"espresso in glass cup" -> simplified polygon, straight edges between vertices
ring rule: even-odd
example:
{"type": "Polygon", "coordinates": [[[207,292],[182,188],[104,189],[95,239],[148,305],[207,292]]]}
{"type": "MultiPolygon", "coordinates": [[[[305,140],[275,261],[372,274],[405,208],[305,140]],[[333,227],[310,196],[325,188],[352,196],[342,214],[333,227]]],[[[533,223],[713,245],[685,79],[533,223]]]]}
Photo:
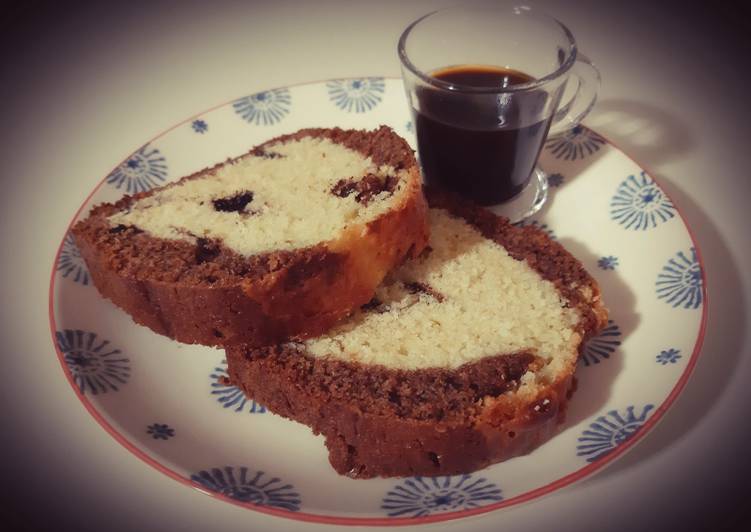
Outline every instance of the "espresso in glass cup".
{"type": "Polygon", "coordinates": [[[528,8],[480,7],[457,7],[437,11],[421,17],[406,28],[399,41],[398,49],[405,88],[413,116],[420,160],[426,184],[441,187],[483,206],[494,206],[495,211],[517,222],[537,212],[546,201],[548,188],[545,173],[536,165],[547,135],[566,130],[578,124],[594,105],[600,75],[590,62],[579,54],[572,33],[556,19],[528,8]]]}

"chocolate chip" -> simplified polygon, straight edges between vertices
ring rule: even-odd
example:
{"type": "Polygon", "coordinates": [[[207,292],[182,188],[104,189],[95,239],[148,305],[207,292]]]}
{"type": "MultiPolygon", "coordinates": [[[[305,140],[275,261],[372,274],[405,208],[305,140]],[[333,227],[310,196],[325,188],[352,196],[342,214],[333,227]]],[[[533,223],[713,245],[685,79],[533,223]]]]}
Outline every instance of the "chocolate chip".
{"type": "Polygon", "coordinates": [[[205,262],[208,262],[216,258],[220,252],[218,245],[210,240],[203,238],[198,238],[196,242],[197,245],[195,253],[195,259],[197,264],[201,264],[205,262]]]}
{"type": "Polygon", "coordinates": [[[383,178],[371,173],[358,180],[352,178],[339,180],[331,189],[331,193],[336,196],[344,198],[356,192],[355,200],[359,203],[366,205],[378,194],[384,192],[393,193],[398,182],[398,177],[394,176],[388,176],[383,178]]]}
{"type": "Polygon", "coordinates": [[[433,452],[428,452],[428,457],[437,469],[438,468],[440,467],[440,462],[439,458],[437,454],[433,452]]]}
{"type": "Polygon", "coordinates": [[[343,198],[347,197],[356,190],[356,182],[351,179],[340,179],[334,186],[331,190],[331,193],[336,196],[343,198]]]}
{"type": "Polygon", "coordinates": [[[244,192],[241,192],[233,196],[229,197],[212,200],[215,211],[226,212],[242,212],[253,199],[254,196],[252,192],[248,191],[244,192]]]}
{"type": "Polygon", "coordinates": [[[109,229],[109,233],[118,234],[123,232],[129,229],[135,234],[142,233],[142,230],[134,226],[130,226],[119,224],[118,225],[109,229]]]}
{"type": "Polygon", "coordinates": [[[400,405],[401,403],[401,399],[397,391],[395,390],[390,390],[388,393],[388,401],[396,405],[400,405]]]}

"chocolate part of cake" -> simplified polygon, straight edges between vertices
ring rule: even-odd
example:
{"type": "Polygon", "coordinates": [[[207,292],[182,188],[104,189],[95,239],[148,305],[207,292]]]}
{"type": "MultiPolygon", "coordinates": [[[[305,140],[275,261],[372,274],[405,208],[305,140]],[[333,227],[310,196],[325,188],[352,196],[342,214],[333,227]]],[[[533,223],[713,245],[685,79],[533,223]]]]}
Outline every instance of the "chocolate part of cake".
{"type": "MultiPolygon", "coordinates": [[[[331,240],[298,249],[277,250],[246,256],[227,247],[223,242],[184,229],[176,239],[158,238],[137,227],[111,221],[113,214],[131,212],[135,202],[149,197],[149,192],[126,196],[114,204],[102,204],[94,207],[87,218],[73,226],[73,236],[100,293],[128,312],[136,322],[182,342],[215,345],[242,343],[259,346],[322,334],[352,311],[370,300],[377,285],[392,268],[423,250],[428,236],[426,217],[427,207],[420,188],[420,179],[413,153],[406,142],[386,127],[370,132],[316,129],[305,130],[269,141],[251,151],[255,153],[273,153],[268,146],[277,146],[291,139],[318,137],[345,144],[378,163],[401,169],[400,196],[390,195],[393,205],[383,213],[364,223],[349,223],[331,240]]],[[[182,179],[189,180],[202,178],[228,163],[224,163],[182,179]]],[[[234,211],[222,215],[240,218],[234,211]]],[[[254,198],[247,208],[258,200],[253,189],[254,198]]]]}
{"type": "MultiPolygon", "coordinates": [[[[504,393],[517,389],[520,379],[536,359],[532,353],[519,353],[489,357],[453,370],[439,369],[408,371],[377,367],[362,368],[342,361],[310,357],[291,346],[246,352],[240,347],[229,348],[230,380],[272,411],[310,426],[315,433],[324,434],[333,467],[340,473],[358,477],[454,474],[471,471],[488,465],[493,452],[501,451],[515,455],[528,451],[538,442],[540,426],[545,433],[548,423],[519,412],[525,407],[505,398],[504,393]],[[496,440],[494,450],[478,426],[483,421],[496,425],[503,424],[502,450],[496,440]],[[440,458],[438,462],[429,458],[430,453],[440,458]]],[[[553,417],[558,416],[560,403],[554,393],[549,393],[547,413],[553,417]]]]}

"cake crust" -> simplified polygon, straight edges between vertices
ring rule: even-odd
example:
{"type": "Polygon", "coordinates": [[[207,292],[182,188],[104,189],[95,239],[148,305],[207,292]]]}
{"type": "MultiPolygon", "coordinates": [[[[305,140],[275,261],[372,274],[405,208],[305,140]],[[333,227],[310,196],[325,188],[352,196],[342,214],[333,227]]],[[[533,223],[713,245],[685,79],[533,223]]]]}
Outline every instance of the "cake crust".
{"type": "MultiPolygon", "coordinates": [[[[558,372],[552,381],[525,394],[514,393],[526,371],[536,371],[544,362],[528,351],[489,356],[456,368],[407,370],[360,364],[328,357],[316,357],[306,353],[303,344],[290,343],[256,350],[245,345],[227,348],[229,378],[249,396],[279,415],[304,423],[325,437],[331,464],[338,473],[357,478],[422,475],[429,476],[468,473],[509,458],[525,454],[551,438],[564,417],[568,399],[573,391],[575,362],[558,372]]],[[[542,277],[554,283],[562,297],[581,314],[576,330],[582,342],[602,328],[608,319],[597,284],[574,257],[535,226],[517,227],[489,212],[436,190],[426,191],[430,207],[442,208],[467,221],[486,237],[502,245],[514,258],[526,261],[542,277]]]]}
{"type": "MultiPolygon", "coordinates": [[[[368,222],[351,224],[335,239],[300,249],[267,252],[245,257],[213,240],[200,238],[193,242],[155,237],[133,226],[111,225],[106,217],[127,209],[137,201],[150,195],[153,191],[127,196],[116,203],[97,205],[85,220],[78,222],[72,230],[77,245],[99,292],[125,310],[136,322],[181,342],[208,345],[229,345],[238,343],[259,346],[321,334],[371,298],[376,287],[388,272],[403,261],[420,253],[427,242],[426,204],[420,188],[420,174],[411,148],[389,128],[384,126],[372,132],[337,129],[306,129],[268,141],[252,149],[249,154],[261,156],[268,145],[307,137],[326,138],[371,158],[377,164],[387,164],[406,173],[406,193],[385,213],[368,222]]],[[[203,177],[220,168],[221,164],[184,178],[188,180],[203,177]]]]}

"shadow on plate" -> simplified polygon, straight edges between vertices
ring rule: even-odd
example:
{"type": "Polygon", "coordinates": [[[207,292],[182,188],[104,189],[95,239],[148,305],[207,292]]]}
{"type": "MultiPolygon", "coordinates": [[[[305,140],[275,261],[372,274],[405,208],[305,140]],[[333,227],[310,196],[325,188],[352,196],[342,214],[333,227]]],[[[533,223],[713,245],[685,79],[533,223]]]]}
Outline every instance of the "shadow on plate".
{"type": "MultiPolygon", "coordinates": [[[[623,366],[620,344],[637,328],[640,318],[635,309],[636,300],[632,291],[615,270],[598,277],[604,303],[610,310],[610,322],[600,334],[590,339],[584,347],[577,371],[577,391],[572,397],[562,430],[578,424],[602,411],[609,401],[612,386],[623,366]]],[[[559,242],[582,262],[589,271],[593,272],[599,258],[578,240],[563,237],[559,242]]]]}
{"type": "Polygon", "coordinates": [[[699,245],[706,277],[708,270],[713,274],[707,283],[710,293],[704,304],[710,302],[711,308],[707,309],[708,320],[701,356],[684,391],[676,400],[669,412],[633,450],[598,474],[584,482],[596,482],[604,476],[617,474],[643,462],[653,459],[669,449],[674,443],[686,437],[710,415],[733,377],[741,358],[748,327],[748,314],[741,289],[741,272],[734,260],[729,246],[710,217],[689,197],[668,181],[657,177],[660,183],[683,212],[694,231],[699,245]]]}
{"type": "Polygon", "coordinates": [[[651,169],[676,159],[695,148],[696,142],[684,121],[662,109],[639,102],[621,99],[607,99],[597,104],[588,120],[592,128],[606,137],[627,154],[638,154],[639,163],[651,169]]]}
{"type": "MultiPolygon", "coordinates": [[[[697,145],[686,125],[681,119],[658,108],[638,102],[621,99],[608,99],[598,103],[587,121],[589,127],[580,127],[548,139],[540,157],[540,165],[548,174],[552,188],[564,187],[597,162],[605,153],[603,140],[612,141],[616,148],[628,154],[639,154],[639,163],[650,169],[679,158],[697,145]],[[562,180],[554,178],[555,174],[561,174],[562,180]]],[[[547,210],[547,204],[542,210],[547,210]]]]}

